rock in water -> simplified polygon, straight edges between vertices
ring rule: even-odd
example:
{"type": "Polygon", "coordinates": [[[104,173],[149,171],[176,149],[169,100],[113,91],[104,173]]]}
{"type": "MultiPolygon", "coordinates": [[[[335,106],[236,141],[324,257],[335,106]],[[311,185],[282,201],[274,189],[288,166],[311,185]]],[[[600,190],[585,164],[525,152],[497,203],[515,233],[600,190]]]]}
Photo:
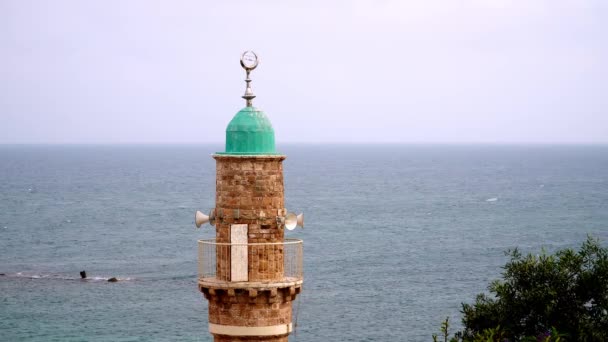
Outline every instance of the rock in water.
{"type": "Polygon", "coordinates": [[[109,278],[108,281],[109,282],[116,282],[119,280],[115,277],[111,277],[113,278],[109,278]]]}
{"type": "Polygon", "coordinates": [[[81,279],[86,279],[87,277],[86,273],[84,270],[80,272],[81,279]]]}

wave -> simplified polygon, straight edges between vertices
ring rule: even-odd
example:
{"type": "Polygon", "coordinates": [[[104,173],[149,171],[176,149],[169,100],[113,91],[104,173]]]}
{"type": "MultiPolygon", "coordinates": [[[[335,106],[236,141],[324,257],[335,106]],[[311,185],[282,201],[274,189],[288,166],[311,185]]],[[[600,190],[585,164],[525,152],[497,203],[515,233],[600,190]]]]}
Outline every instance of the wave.
{"type": "Polygon", "coordinates": [[[99,282],[101,281],[106,282],[113,278],[116,278],[117,281],[132,281],[136,279],[132,277],[112,277],[98,276],[84,278],[84,279],[79,276],[77,277],[70,277],[60,274],[54,274],[50,273],[46,274],[39,274],[27,272],[19,272],[15,273],[0,273],[0,276],[11,278],[41,279],[60,280],[74,281],[95,282],[99,282]]]}

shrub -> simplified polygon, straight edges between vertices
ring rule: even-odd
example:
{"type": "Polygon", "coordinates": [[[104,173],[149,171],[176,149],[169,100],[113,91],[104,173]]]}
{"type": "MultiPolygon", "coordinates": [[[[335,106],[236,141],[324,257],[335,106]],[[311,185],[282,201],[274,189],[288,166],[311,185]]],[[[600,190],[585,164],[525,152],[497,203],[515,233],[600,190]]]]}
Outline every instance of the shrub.
{"type": "Polygon", "coordinates": [[[491,295],[479,294],[473,304],[462,304],[464,330],[454,334],[455,341],[546,341],[566,341],[608,341],[608,249],[601,247],[599,241],[589,237],[579,250],[563,249],[550,256],[543,251],[540,255],[522,255],[517,249],[507,252],[511,259],[504,267],[502,278],[491,283],[488,288],[491,295]],[[490,339],[477,340],[483,335],[490,339]],[[485,336],[490,333],[494,334],[492,338],[485,336]],[[559,335],[554,327],[560,331],[559,335]]]}

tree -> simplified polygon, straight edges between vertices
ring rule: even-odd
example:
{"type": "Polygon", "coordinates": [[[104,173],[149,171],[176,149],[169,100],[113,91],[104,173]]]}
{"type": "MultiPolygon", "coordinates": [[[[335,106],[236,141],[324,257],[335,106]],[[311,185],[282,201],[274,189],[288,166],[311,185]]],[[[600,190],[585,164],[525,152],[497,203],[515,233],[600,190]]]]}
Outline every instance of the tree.
{"type": "Polygon", "coordinates": [[[492,282],[488,289],[493,296],[479,294],[473,304],[463,304],[462,309],[464,330],[455,335],[459,340],[473,341],[489,331],[499,331],[502,338],[512,341],[520,341],[535,337],[540,340],[558,330],[562,341],[608,341],[608,249],[601,247],[599,241],[589,237],[578,252],[571,249],[560,250],[553,255],[547,255],[544,251],[539,255],[522,255],[517,249],[507,252],[511,260],[504,266],[503,279],[492,282]]]}

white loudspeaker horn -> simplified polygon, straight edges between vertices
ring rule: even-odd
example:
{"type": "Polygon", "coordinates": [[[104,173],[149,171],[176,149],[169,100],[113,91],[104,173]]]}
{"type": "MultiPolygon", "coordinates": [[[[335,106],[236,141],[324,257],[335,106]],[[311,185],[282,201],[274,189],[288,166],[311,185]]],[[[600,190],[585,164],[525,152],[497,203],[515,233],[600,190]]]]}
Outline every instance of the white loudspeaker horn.
{"type": "Polygon", "coordinates": [[[197,228],[198,228],[202,227],[200,226],[206,223],[210,223],[210,225],[214,225],[215,217],[214,212],[212,209],[209,216],[204,214],[200,211],[196,211],[195,216],[195,223],[197,228]]]}
{"type": "Polygon", "coordinates": [[[295,215],[297,214],[292,213],[288,213],[285,218],[285,228],[289,230],[292,230],[296,228],[296,226],[304,227],[304,218],[303,214],[295,215]]]}

